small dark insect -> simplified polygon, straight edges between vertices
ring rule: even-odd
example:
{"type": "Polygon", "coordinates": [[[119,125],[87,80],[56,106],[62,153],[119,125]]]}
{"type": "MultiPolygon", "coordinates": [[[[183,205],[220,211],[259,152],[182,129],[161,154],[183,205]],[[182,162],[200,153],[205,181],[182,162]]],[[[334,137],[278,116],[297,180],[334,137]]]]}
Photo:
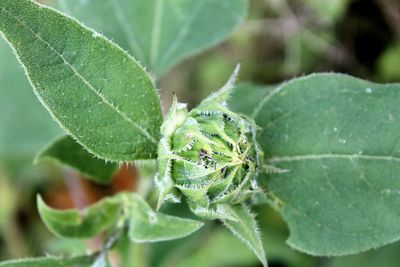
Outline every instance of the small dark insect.
{"type": "Polygon", "coordinates": [[[228,121],[232,122],[233,120],[231,117],[224,113],[223,115],[223,119],[227,120],[228,121]]]}
{"type": "Polygon", "coordinates": [[[226,171],[227,167],[226,166],[222,168],[221,169],[221,173],[224,178],[226,178],[226,171]]]}
{"type": "Polygon", "coordinates": [[[202,149],[200,149],[199,154],[199,159],[202,160],[208,160],[212,161],[213,159],[207,152],[206,150],[202,149]]]}

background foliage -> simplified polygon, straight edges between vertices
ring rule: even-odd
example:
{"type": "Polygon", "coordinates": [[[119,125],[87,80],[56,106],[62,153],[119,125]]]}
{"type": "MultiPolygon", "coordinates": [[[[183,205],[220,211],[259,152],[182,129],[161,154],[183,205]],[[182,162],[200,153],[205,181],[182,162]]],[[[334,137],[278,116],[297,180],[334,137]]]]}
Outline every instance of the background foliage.
{"type": "MultiPolygon", "coordinates": [[[[193,106],[210,93],[221,86],[230,74],[237,62],[242,64],[240,80],[263,84],[275,84],[303,74],[320,71],[337,71],[378,82],[389,82],[400,81],[400,42],[400,4],[393,0],[337,0],[322,4],[326,1],[308,0],[295,1],[251,0],[247,20],[223,43],[177,65],[169,72],[163,63],[162,51],[168,50],[162,42],[176,37],[175,35],[160,37],[160,44],[152,44],[150,40],[138,40],[139,46],[149,50],[140,55],[137,47],[121,39],[120,31],[134,32],[136,29],[103,29],[102,32],[133,53],[154,70],[154,75],[161,78],[156,87],[162,88],[161,94],[164,111],[170,106],[173,90],[181,100],[193,106]]],[[[98,241],[68,241],[56,239],[45,229],[38,217],[35,205],[35,193],[40,192],[53,207],[83,207],[105,196],[123,190],[135,190],[137,173],[133,168],[124,166],[115,176],[110,187],[96,185],[83,179],[72,170],[60,168],[51,163],[32,166],[31,162],[35,153],[51,139],[60,136],[62,132],[35,98],[16,60],[4,41],[0,41],[0,254],[0,260],[29,256],[40,256],[43,252],[81,254],[86,251],[86,244],[93,249],[99,246],[98,241]]],[[[127,267],[136,262],[135,253],[146,253],[159,256],[152,258],[151,266],[204,266],[204,258],[208,259],[211,266],[257,266],[257,259],[238,241],[219,226],[211,225],[185,239],[156,244],[147,248],[122,243],[118,249],[125,252],[127,267]],[[219,249],[230,246],[228,251],[219,249]]],[[[267,256],[272,266],[329,266],[394,266],[399,260],[400,247],[398,243],[353,256],[334,258],[315,258],[296,252],[284,243],[289,231],[279,216],[267,206],[259,206],[257,210],[267,256]]],[[[89,26],[108,25],[119,18],[109,17],[104,18],[92,17],[86,22],[89,26]]],[[[176,59],[185,57],[185,48],[173,48],[167,56],[176,59]]],[[[63,4],[65,12],[73,1],[46,2],[53,5],[63,4]]],[[[173,210],[174,213],[186,214],[186,210],[173,210]]],[[[375,106],[373,100],[365,106],[375,106]]],[[[147,33],[153,29],[142,28],[147,33]]],[[[373,204],[365,203],[367,209],[373,204]]],[[[149,36],[144,33],[136,36],[149,36]]],[[[108,8],[105,3],[101,8],[108,8]]]]}

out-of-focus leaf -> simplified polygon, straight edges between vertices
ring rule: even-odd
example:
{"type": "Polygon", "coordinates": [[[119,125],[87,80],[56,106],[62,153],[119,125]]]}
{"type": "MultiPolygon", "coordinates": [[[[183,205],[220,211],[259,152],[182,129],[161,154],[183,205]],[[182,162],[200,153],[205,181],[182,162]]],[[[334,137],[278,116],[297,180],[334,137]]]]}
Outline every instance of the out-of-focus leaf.
{"type": "MultiPolygon", "coordinates": [[[[317,74],[293,80],[278,87],[261,99],[250,114],[261,128],[258,139],[264,151],[267,163],[289,171],[285,173],[264,175],[259,179],[268,189],[272,204],[290,226],[290,236],[288,242],[291,246],[308,253],[318,255],[342,255],[354,253],[381,246],[395,241],[400,238],[399,212],[400,200],[399,188],[400,154],[398,143],[400,128],[399,118],[400,110],[400,84],[380,85],[343,75],[333,74],[317,74]]],[[[231,103],[247,101],[242,98],[231,98],[231,103]]],[[[250,92],[247,97],[253,98],[250,92]]]]}
{"type": "Polygon", "coordinates": [[[244,114],[249,115],[253,112],[255,106],[257,106],[261,98],[262,99],[273,90],[277,86],[270,86],[258,85],[250,83],[241,83],[237,85],[231,94],[230,100],[228,98],[229,103],[229,107],[233,110],[238,111],[244,114]]]}
{"type": "Polygon", "coordinates": [[[9,177],[7,177],[7,176],[0,166],[0,233],[1,233],[3,229],[7,229],[5,227],[9,224],[12,219],[17,207],[17,196],[15,192],[14,188],[9,181],[9,177]]]}
{"type": "Polygon", "coordinates": [[[118,164],[114,163],[108,163],[101,159],[97,158],[86,150],[69,136],[64,136],[52,142],[35,156],[35,164],[44,161],[53,161],[70,166],[85,176],[94,181],[102,184],[110,182],[113,175],[118,168],[118,164]]]}
{"type": "Polygon", "coordinates": [[[394,267],[399,265],[400,256],[400,243],[396,243],[391,245],[380,248],[379,249],[367,252],[352,256],[333,258],[330,262],[326,267],[353,267],[357,266],[368,267],[394,267]]]}
{"type": "MultiPolygon", "coordinates": [[[[184,267],[188,266],[195,267],[203,267],[206,261],[208,267],[235,266],[252,266],[257,264],[258,260],[256,256],[248,249],[244,243],[240,241],[225,229],[217,229],[211,233],[206,241],[197,245],[195,250],[190,253],[183,255],[178,259],[173,257],[169,258],[167,257],[166,261],[161,263],[160,267],[171,267],[169,266],[184,267]]],[[[181,250],[184,248],[177,248],[181,250]]]]}
{"type": "Polygon", "coordinates": [[[385,82],[392,82],[399,81],[400,79],[400,43],[396,43],[398,44],[391,46],[384,51],[378,60],[377,70],[379,78],[385,82]]]}
{"type": "Polygon", "coordinates": [[[140,243],[145,242],[152,242],[163,241],[181,238],[189,235],[196,231],[203,226],[203,223],[198,221],[167,215],[153,211],[149,205],[137,194],[133,194],[131,200],[131,214],[129,226],[129,236],[132,242],[140,243]]]}
{"type": "Polygon", "coordinates": [[[65,258],[58,258],[50,257],[36,258],[26,259],[14,260],[0,263],[0,267],[93,267],[93,263],[96,261],[96,257],[92,256],[79,256],[81,257],[65,258]]]}
{"type": "Polygon", "coordinates": [[[262,236],[261,235],[268,261],[272,266],[276,262],[288,267],[316,267],[316,259],[293,249],[285,242],[288,234],[288,230],[286,224],[275,210],[267,205],[260,205],[254,207],[260,229],[262,236]]]}
{"type": "Polygon", "coordinates": [[[61,9],[111,38],[124,48],[130,51],[133,55],[158,76],[165,72],[178,62],[192,54],[197,53],[219,42],[232,32],[236,26],[243,21],[247,10],[247,0],[216,1],[212,0],[145,0],[109,0],[105,1],[91,0],[84,1],[76,0],[58,0],[61,9]]]}
{"type": "Polygon", "coordinates": [[[121,199],[118,194],[117,196],[110,198],[106,198],[82,211],[74,210],[76,209],[62,210],[58,210],[48,207],[39,195],[37,199],[38,210],[42,220],[50,231],[57,236],[67,238],[90,238],[113,226],[121,215],[121,199]]]}
{"type": "Polygon", "coordinates": [[[97,33],[74,20],[50,8],[42,6],[31,0],[1,0],[0,5],[0,32],[14,49],[24,67],[37,95],[52,115],[69,134],[93,154],[110,161],[128,161],[155,158],[160,126],[162,119],[160,103],[153,82],[142,67],[124,51],[97,33]]]}
{"type": "Polygon", "coordinates": [[[350,1],[348,0],[331,0],[327,1],[311,0],[303,0],[303,1],[307,6],[312,8],[318,14],[320,19],[325,20],[326,20],[331,23],[333,23],[337,20],[343,15],[346,10],[346,8],[350,1]]]}

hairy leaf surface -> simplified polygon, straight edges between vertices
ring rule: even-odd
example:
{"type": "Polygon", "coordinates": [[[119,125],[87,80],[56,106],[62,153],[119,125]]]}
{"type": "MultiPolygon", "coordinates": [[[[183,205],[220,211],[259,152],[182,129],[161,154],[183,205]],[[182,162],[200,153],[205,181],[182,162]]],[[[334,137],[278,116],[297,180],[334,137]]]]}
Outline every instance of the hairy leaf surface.
{"type": "Polygon", "coordinates": [[[219,42],[232,32],[235,27],[243,21],[246,14],[247,6],[247,0],[232,0],[226,1],[204,0],[200,1],[196,0],[110,0],[103,1],[93,0],[84,1],[76,0],[58,0],[59,5],[62,10],[75,17],[114,40],[121,46],[129,51],[155,74],[158,76],[164,73],[174,65],[191,54],[197,53],[219,42]]]}
{"type": "Polygon", "coordinates": [[[33,258],[14,260],[4,262],[0,263],[0,267],[57,267],[92,267],[96,260],[95,256],[78,256],[80,257],[67,258],[49,257],[37,258],[33,258]]]}
{"type": "Polygon", "coordinates": [[[138,194],[133,194],[131,201],[131,214],[129,227],[129,236],[132,242],[136,242],[140,243],[145,242],[156,242],[182,238],[191,234],[203,226],[203,222],[182,218],[181,218],[154,212],[151,208],[138,194]]]}
{"type": "Polygon", "coordinates": [[[238,107],[238,103],[248,103],[253,108],[245,107],[242,111],[255,118],[256,123],[262,128],[258,139],[265,153],[266,163],[289,171],[284,173],[263,175],[260,179],[267,189],[273,205],[282,215],[289,225],[291,231],[288,243],[299,250],[316,255],[342,255],[354,253],[384,245],[400,239],[400,152],[400,84],[380,85],[343,75],[335,74],[316,74],[293,80],[269,91],[255,105],[250,88],[238,88],[231,101],[233,107],[238,107]],[[247,100],[242,91],[247,90],[247,100]]]}
{"type": "Polygon", "coordinates": [[[74,210],[76,209],[62,210],[58,210],[48,207],[39,195],[37,199],[38,210],[42,220],[50,231],[54,234],[60,237],[71,238],[89,238],[97,235],[115,224],[121,214],[121,199],[118,197],[106,198],[82,211],[74,210]]]}
{"type": "Polygon", "coordinates": [[[110,182],[113,175],[118,170],[118,164],[114,163],[106,163],[104,160],[96,158],[69,136],[64,136],[52,142],[35,156],[35,163],[46,161],[53,161],[70,166],[86,177],[98,183],[106,184],[110,182]]]}
{"type": "Polygon", "coordinates": [[[87,149],[98,156],[111,161],[126,161],[155,158],[160,126],[162,119],[159,99],[152,81],[142,67],[131,57],[120,48],[92,30],[50,8],[42,6],[30,0],[1,0],[0,5],[0,31],[14,49],[28,76],[39,98],[53,116],[65,129],[72,136],[87,149]]]}

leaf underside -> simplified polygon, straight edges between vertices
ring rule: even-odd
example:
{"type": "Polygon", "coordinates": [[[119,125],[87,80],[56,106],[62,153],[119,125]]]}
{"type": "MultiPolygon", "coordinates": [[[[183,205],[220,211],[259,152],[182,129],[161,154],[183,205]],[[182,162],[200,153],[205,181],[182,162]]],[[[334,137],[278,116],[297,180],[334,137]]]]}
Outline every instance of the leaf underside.
{"type": "MultiPolygon", "coordinates": [[[[318,74],[295,79],[272,90],[264,90],[264,97],[253,100],[251,87],[238,87],[231,100],[231,107],[243,106],[242,111],[254,117],[256,122],[262,129],[259,134],[258,139],[265,153],[266,163],[289,171],[284,173],[263,175],[260,179],[269,192],[270,202],[284,218],[289,225],[290,235],[288,242],[291,246],[307,253],[317,255],[342,255],[355,253],[387,244],[400,239],[400,179],[400,122],[400,84],[379,85],[344,75],[334,74],[318,74]]],[[[256,90],[261,95],[260,89],[256,90]]]]}
{"type": "Polygon", "coordinates": [[[160,126],[162,119],[160,103],[153,82],[141,66],[131,57],[121,49],[97,33],[85,27],[76,21],[52,9],[40,5],[30,0],[1,0],[0,5],[0,32],[13,48],[24,68],[39,99],[64,129],[89,151],[102,158],[113,161],[126,161],[155,158],[160,126]]]}
{"type": "Polygon", "coordinates": [[[113,226],[121,215],[121,202],[118,196],[111,198],[106,198],[91,206],[82,211],[74,210],[76,209],[61,210],[57,210],[47,206],[40,196],[38,196],[37,201],[38,209],[41,219],[50,231],[57,236],[65,238],[90,238],[97,235],[113,226]]]}
{"type": "Polygon", "coordinates": [[[156,242],[182,238],[191,234],[203,226],[203,223],[198,221],[157,213],[151,209],[151,208],[138,194],[133,194],[131,201],[132,201],[131,214],[129,228],[129,236],[132,242],[140,243],[145,242],[156,242]]]}
{"type": "Polygon", "coordinates": [[[114,163],[106,163],[104,160],[96,158],[69,136],[63,136],[50,143],[49,145],[37,154],[35,158],[35,163],[46,161],[54,161],[71,167],[89,179],[101,184],[106,184],[110,182],[114,173],[118,170],[118,164],[114,163]]]}
{"type": "Polygon", "coordinates": [[[199,52],[223,40],[244,20],[247,10],[247,0],[218,1],[212,0],[145,0],[105,0],[101,1],[95,0],[82,1],[78,0],[58,0],[59,8],[69,14],[77,18],[86,24],[103,33],[130,52],[147,67],[154,75],[159,76],[186,57],[199,52]]]}

